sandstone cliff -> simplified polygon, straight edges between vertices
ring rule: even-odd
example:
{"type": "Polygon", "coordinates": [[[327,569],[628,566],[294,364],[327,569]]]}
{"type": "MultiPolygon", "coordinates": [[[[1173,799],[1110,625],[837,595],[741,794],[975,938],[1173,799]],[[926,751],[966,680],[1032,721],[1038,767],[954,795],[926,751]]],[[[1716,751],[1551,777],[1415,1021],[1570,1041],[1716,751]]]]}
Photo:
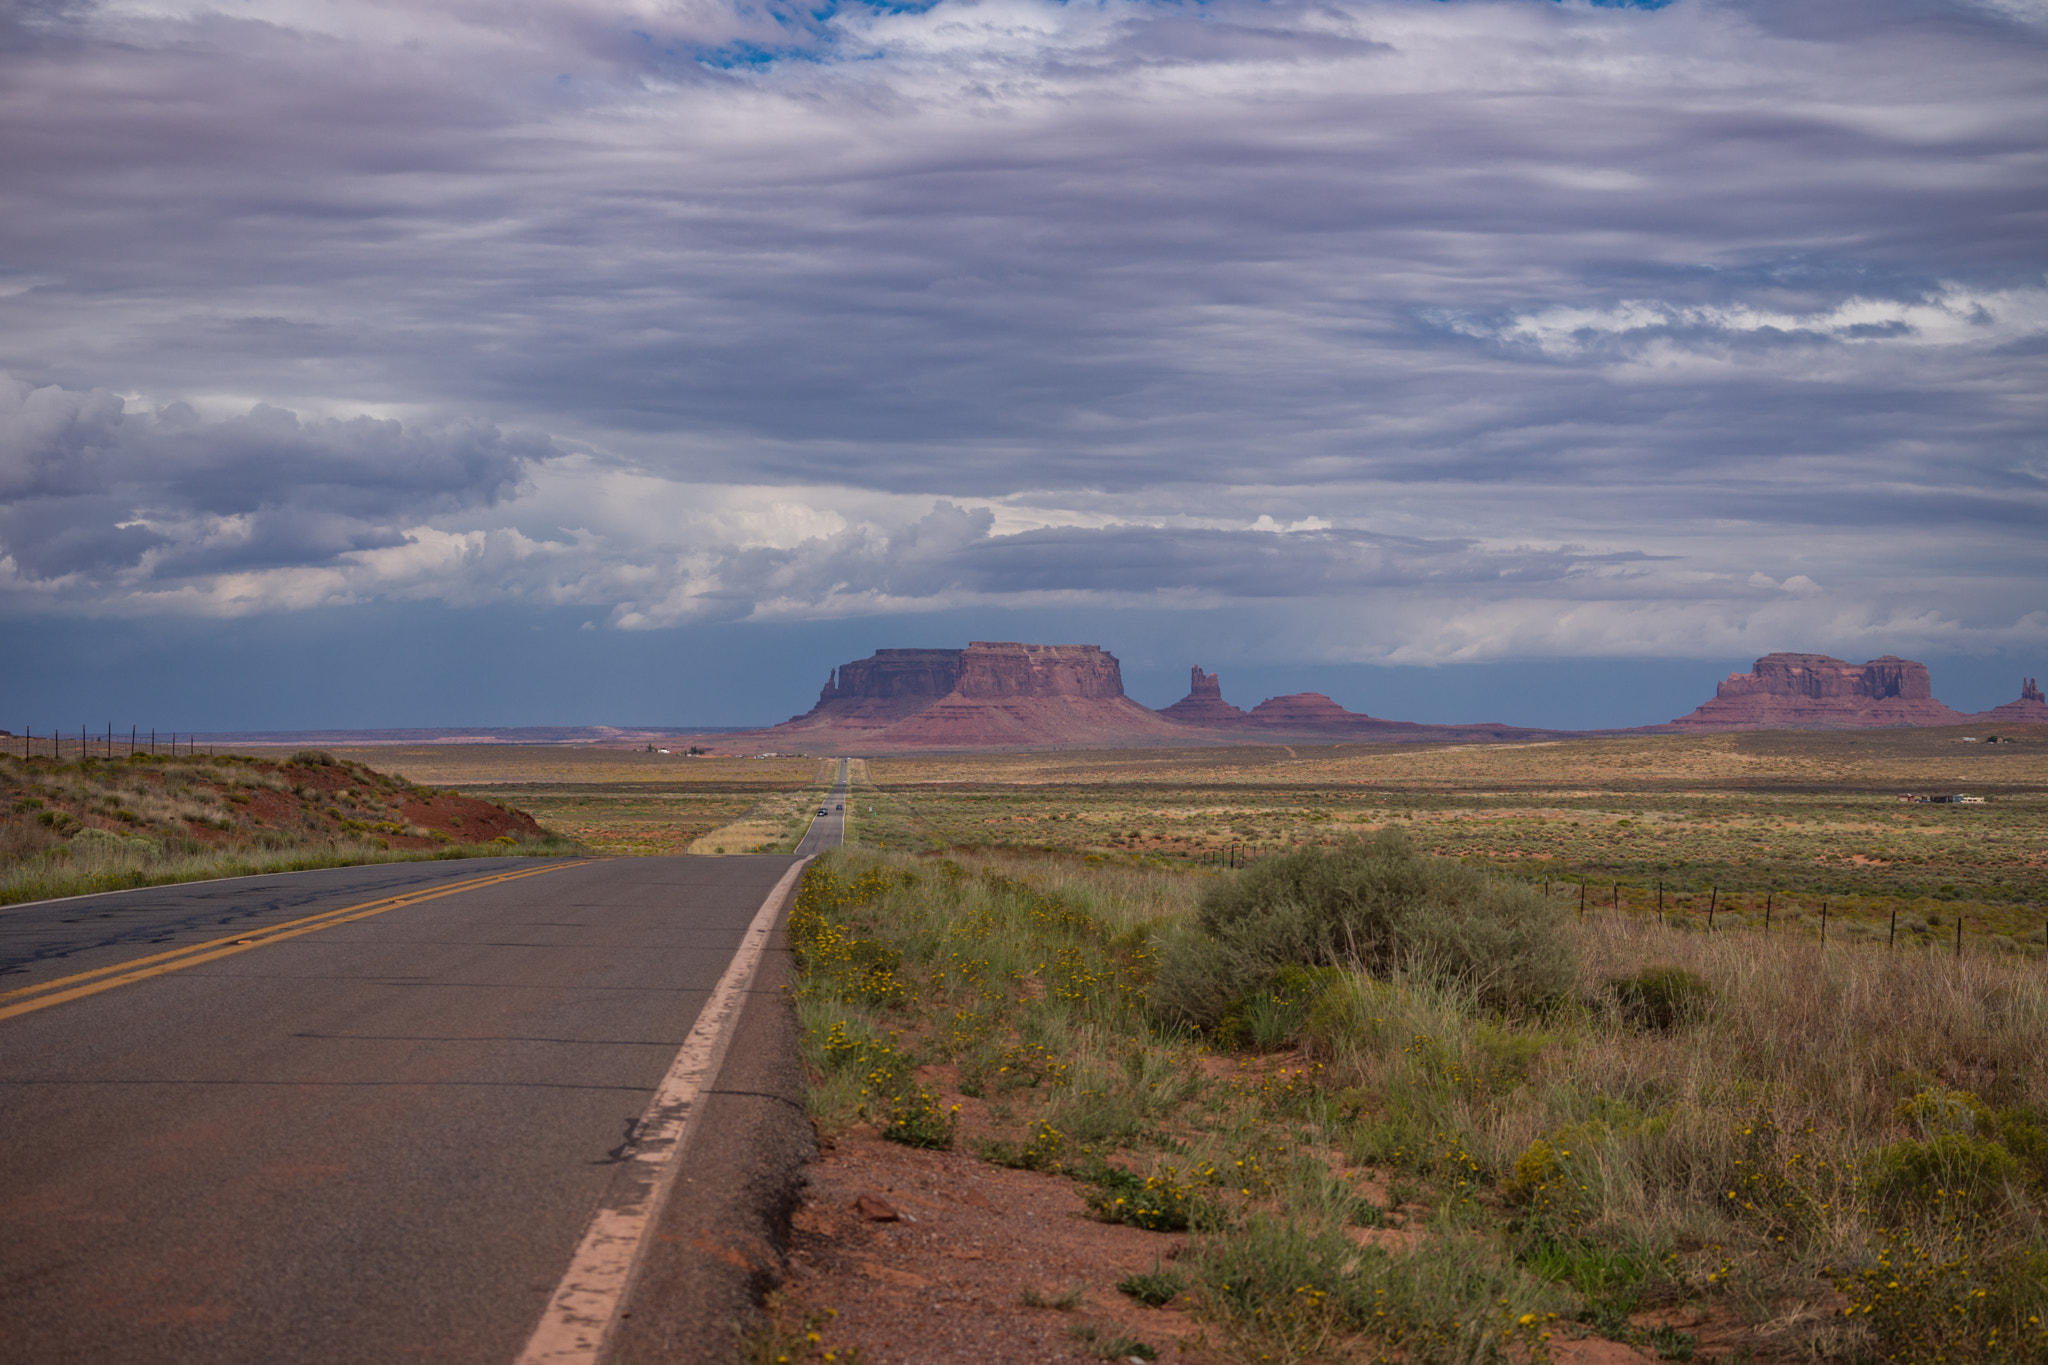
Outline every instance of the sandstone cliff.
{"type": "Polygon", "coordinates": [[[778,732],[793,727],[861,732],[878,730],[921,711],[952,692],[960,679],[962,650],[954,649],[904,649],[879,649],[871,657],[842,664],[830,674],[814,709],[775,728],[778,732]]]}
{"type": "Polygon", "coordinates": [[[1969,719],[1975,722],[1987,722],[1997,724],[2048,724],[2048,701],[2034,677],[2023,678],[2021,696],[2016,700],[1974,715],[1969,719]]]}
{"type": "Polygon", "coordinates": [[[1157,742],[1176,733],[1173,723],[1124,696],[1119,660],[1096,645],[1050,645],[975,641],[961,654],[959,682],[950,694],[876,736],[901,747],[974,747],[1049,744],[1118,744],[1157,742]]]}
{"type": "Polygon", "coordinates": [[[1014,642],[975,642],[961,653],[959,680],[954,690],[962,698],[1003,699],[1020,697],[1110,699],[1124,697],[1119,660],[1096,645],[1039,645],[1014,642]]]}
{"type": "Polygon", "coordinates": [[[1969,719],[1933,698],[1928,670],[1923,664],[1888,655],[1858,666],[1826,655],[1779,652],[1760,658],[1750,673],[1732,675],[1718,686],[1715,698],[1670,724],[1677,729],[1691,731],[1769,728],[1861,728],[1960,724],[1969,719]]]}

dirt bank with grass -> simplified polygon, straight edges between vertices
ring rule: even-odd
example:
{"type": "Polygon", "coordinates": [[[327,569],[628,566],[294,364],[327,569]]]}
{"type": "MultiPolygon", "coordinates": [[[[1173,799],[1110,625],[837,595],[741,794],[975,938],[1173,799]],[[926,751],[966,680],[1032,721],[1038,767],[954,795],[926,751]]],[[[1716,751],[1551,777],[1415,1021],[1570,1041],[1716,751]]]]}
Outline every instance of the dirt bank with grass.
{"type": "Polygon", "coordinates": [[[318,750],[275,758],[135,755],[114,759],[0,758],[0,904],[254,872],[424,857],[574,852],[576,848],[512,806],[415,783],[318,750]]]}

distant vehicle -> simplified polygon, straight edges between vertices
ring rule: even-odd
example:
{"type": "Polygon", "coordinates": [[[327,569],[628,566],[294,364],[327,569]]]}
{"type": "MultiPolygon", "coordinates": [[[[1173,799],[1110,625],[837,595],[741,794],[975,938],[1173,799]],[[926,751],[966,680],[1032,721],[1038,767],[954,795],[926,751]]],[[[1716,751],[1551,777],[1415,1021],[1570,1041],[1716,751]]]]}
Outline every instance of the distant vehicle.
{"type": "Polygon", "coordinates": [[[843,811],[844,807],[842,802],[834,805],[834,811],[843,811]]]}
{"type": "Polygon", "coordinates": [[[827,808],[821,806],[817,812],[818,815],[823,816],[829,814],[827,808]]]}

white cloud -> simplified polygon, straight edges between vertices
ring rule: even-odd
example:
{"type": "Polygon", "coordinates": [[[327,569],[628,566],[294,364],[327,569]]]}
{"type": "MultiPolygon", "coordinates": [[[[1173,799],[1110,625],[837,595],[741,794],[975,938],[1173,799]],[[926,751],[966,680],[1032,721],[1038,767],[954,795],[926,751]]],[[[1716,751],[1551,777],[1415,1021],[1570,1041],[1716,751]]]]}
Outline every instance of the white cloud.
{"type": "MultiPolygon", "coordinates": [[[[1853,347],[1993,347],[2033,341],[2048,335],[2048,288],[1977,291],[1951,286],[1922,302],[1850,296],[1820,311],[1794,312],[1736,305],[1678,305],[1655,300],[1631,299],[1608,307],[1553,306],[1493,325],[1462,318],[1448,324],[1461,334],[1497,340],[1511,346],[1526,346],[1553,358],[1577,358],[1619,338],[1633,338],[1670,352],[1723,347],[1729,341],[1766,333],[1823,339],[1853,347]]],[[[1777,356],[1757,356],[1758,363],[1779,364],[1777,356]]]]}

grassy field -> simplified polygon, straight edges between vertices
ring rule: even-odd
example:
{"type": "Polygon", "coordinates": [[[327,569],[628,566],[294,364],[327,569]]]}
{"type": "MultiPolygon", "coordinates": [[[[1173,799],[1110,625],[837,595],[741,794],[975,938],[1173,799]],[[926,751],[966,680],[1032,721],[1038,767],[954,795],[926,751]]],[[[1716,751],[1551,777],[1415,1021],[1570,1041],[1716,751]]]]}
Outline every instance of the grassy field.
{"type": "MultiPolygon", "coordinates": [[[[823,1129],[950,1149],[1077,1183],[1094,1215],[1187,1240],[1154,1274],[1071,1290],[1189,1307],[1203,1324],[1195,1354],[1216,1360],[1462,1362],[1585,1360],[1590,1337],[1629,1344],[1641,1360],[2048,1362],[2048,997],[2041,934],[2048,903],[2048,731],[2006,745],[1964,744],[1971,731],[1651,737],[1513,746],[1293,747],[877,759],[854,767],[849,847],[812,868],[791,924],[815,1118],[823,1129]],[[1366,866],[1324,902],[1305,869],[1353,865],[1366,866]],[[1983,805],[1905,804],[1900,793],[1984,794],[1983,805]],[[1407,907],[1378,921],[1358,909],[1375,896],[1407,907]]],[[[828,1305],[789,1301],[763,1337],[810,1361],[835,1349],[828,1305]]]]}
{"type": "MultiPolygon", "coordinates": [[[[991,818],[1077,816],[1120,827],[1206,804],[1183,793],[1221,791],[1215,774],[1123,773],[1105,790],[1060,777],[1009,793],[954,760],[928,787],[882,786],[866,830],[890,829],[812,867],[791,922],[815,1118],[826,1133],[858,1131],[916,1147],[969,1148],[986,1160],[1076,1182],[1097,1218],[1179,1236],[1186,1245],[1151,1274],[1071,1290],[1188,1307],[1203,1324],[1198,1356],[1233,1361],[1518,1362],[1588,1358],[1566,1343],[1602,1337],[1664,1360],[1963,1362],[2048,1361],[2048,1069],[2048,983],[2024,952],[1874,951],[1838,936],[1698,931],[1690,919],[1593,910],[1519,882],[1464,905],[1426,891],[1368,955],[1355,937],[1281,932],[1301,896],[1268,879],[1333,860],[1306,788],[1241,765],[1231,809],[1299,834],[1299,849],[1239,872],[1189,859],[1186,847],[987,838],[991,818]],[[1203,1012],[1201,985],[1220,959],[1237,962],[1235,994],[1203,1012]],[[1228,935],[1227,892],[1257,902],[1228,935]],[[1488,914],[1518,917],[1510,933],[1472,932],[1488,914]]],[[[1440,887],[1502,885],[1489,859],[1414,851],[1486,811],[1473,791],[1392,801],[1383,789],[1354,826],[1393,824],[1410,851],[1370,855],[1440,887]]],[[[1686,847],[1714,871],[1747,866],[1749,829],[1782,808],[1726,790],[1686,847]]],[[[842,1359],[827,1305],[790,1300],[741,1358],[842,1359]]],[[[1614,794],[1582,782],[1544,805],[1584,817],[1614,794]]],[[[1936,825],[1942,850],[1979,831],[1936,825]]],[[[1140,1337],[1118,1340],[1118,1359],[1155,1350],[1140,1337]]],[[[1384,867],[1354,885],[1402,886],[1384,867]]]]}
{"type": "Polygon", "coordinates": [[[1763,927],[1817,937],[1823,905],[1833,932],[1867,938],[1898,933],[1903,941],[1945,941],[1961,918],[1967,940],[2040,948],[2048,922],[2048,728],[2015,729],[2018,744],[1964,743],[1983,730],[1747,733],[1485,746],[1268,746],[1231,750],[1153,750],[876,759],[865,766],[876,795],[860,794],[862,846],[904,849],[1032,849],[1168,863],[1225,863],[1398,826],[1424,849],[1550,886],[1576,903],[1582,878],[1588,903],[1654,916],[1659,906],[1676,922],[1763,927]],[[1902,804],[1900,793],[1985,795],[1984,805],[1902,804]]]}

